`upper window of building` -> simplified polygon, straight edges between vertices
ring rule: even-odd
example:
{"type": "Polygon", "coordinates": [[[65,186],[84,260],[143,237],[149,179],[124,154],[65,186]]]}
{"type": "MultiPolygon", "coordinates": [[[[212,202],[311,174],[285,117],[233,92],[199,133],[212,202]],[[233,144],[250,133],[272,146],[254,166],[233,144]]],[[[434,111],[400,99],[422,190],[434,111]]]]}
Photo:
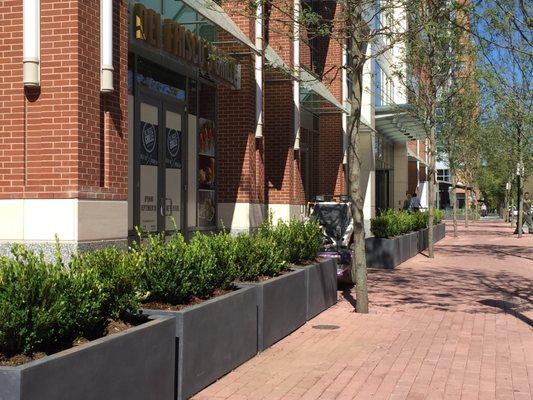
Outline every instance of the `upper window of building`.
{"type": "Polygon", "coordinates": [[[451,182],[450,170],[448,169],[438,169],[437,172],[437,179],[438,181],[447,182],[451,182]]]}

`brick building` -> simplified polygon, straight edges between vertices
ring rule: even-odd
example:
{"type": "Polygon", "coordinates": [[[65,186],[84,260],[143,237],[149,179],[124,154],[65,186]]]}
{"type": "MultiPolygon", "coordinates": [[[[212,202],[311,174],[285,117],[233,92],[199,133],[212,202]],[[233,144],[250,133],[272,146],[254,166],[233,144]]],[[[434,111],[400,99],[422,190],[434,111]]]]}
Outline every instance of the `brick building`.
{"type": "MultiPolygon", "coordinates": [[[[46,249],[52,249],[55,235],[71,250],[105,244],[124,244],[134,236],[136,226],[147,232],[169,232],[177,229],[188,235],[195,231],[212,230],[223,226],[235,232],[251,231],[258,226],[270,210],[278,218],[304,217],[306,203],[318,195],[338,196],[346,192],[345,169],[347,90],[349,83],[341,69],[347,58],[341,42],[302,31],[290,19],[275,16],[281,9],[296,17],[303,7],[311,7],[333,22],[341,7],[334,1],[308,1],[276,0],[279,6],[263,10],[246,9],[239,0],[224,1],[222,7],[210,0],[71,0],[6,0],[0,3],[0,119],[0,241],[4,250],[13,242],[23,242],[46,249]]],[[[393,185],[395,177],[378,178],[378,201],[383,201],[381,208],[395,207],[401,192],[407,190],[407,142],[379,134],[373,103],[373,70],[368,67],[365,116],[368,129],[364,145],[367,191],[365,207],[368,219],[376,212],[376,165],[396,164],[394,176],[403,176],[401,185],[393,185]],[[389,164],[376,149],[385,139],[391,148],[389,164]]]]}

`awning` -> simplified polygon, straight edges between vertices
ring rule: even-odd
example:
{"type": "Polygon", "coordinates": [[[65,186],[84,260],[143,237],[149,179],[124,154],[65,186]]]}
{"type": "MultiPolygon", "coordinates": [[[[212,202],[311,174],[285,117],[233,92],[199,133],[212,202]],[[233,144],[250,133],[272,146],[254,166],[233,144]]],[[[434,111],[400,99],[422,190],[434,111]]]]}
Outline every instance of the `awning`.
{"type": "Polygon", "coordinates": [[[230,34],[242,43],[250,48],[255,52],[259,51],[252,42],[240,29],[235,23],[219,5],[212,0],[181,0],[181,1],[230,34]]]}
{"type": "MultiPolygon", "coordinates": [[[[300,95],[300,99],[302,106],[317,114],[328,112],[339,112],[339,110],[346,113],[347,111],[326,86],[317,78],[303,68],[300,68],[300,73],[299,80],[301,84],[300,95]],[[330,107],[323,107],[324,101],[330,104],[330,107]]],[[[265,50],[265,59],[270,66],[283,71],[294,79],[297,79],[297,76],[292,68],[284,62],[282,58],[278,55],[272,47],[268,45],[265,50]]]]}
{"type": "Polygon", "coordinates": [[[338,112],[339,110],[345,113],[348,113],[346,109],[336,98],[326,86],[320,80],[301,67],[300,72],[300,80],[301,84],[300,95],[304,107],[306,102],[311,105],[311,108],[318,108],[319,112],[329,112],[333,111],[338,112]],[[334,107],[322,107],[319,105],[325,101],[334,107]],[[316,98],[317,95],[320,98],[316,98]]]}
{"type": "Polygon", "coordinates": [[[409,148],[407,150],[408,158],[413,161],[417,161],[425,165],[427,165],[426,161],[417,155],[409,148]]]}
{"type": "Polygon", "coordinates": [[[426,134],[422,123],[418,120],[405,109],[409,106],[406,104],[403,105],[385,106],[375,107],[375,125],[377,130],[390,140],[398,142],[425,138],[426,134]]]}

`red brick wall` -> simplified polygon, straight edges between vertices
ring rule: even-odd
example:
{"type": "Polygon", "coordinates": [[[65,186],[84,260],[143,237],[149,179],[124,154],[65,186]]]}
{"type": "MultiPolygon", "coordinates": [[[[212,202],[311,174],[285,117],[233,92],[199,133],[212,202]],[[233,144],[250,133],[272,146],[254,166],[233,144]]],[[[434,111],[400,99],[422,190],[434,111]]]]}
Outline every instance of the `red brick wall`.
{"type": "Polygon", "coordinates": [[[329,113],[320,115],[319,151],[318,185],[318,194],[331,195],[339,195],[346,193],[343,163],[342,122],[342,117],[340,113],[330,114],[329,113]]]}
{"type": "Polygon", "coordinates": [[[28,91],[25,95],[22,83],[22,1],[5,0],[0,5],[0,119],[0,198],[90,198],[127,199],[127,152],[126,109],[127,89],[124,83],[121,88],[119,82],[127,83],[127,0],[115,1],[115,44],[116,92],[104,98],[105,105],[101,108],[99,69],[99,4],[98,0],[75,1],[41,0],[41,87],[39,91],[28,91]],[[105,117],[102,108],[110,112],[105,117]]]}
{"type": "MultiPolygon", "coordinates": [[[[218,201],[222,203],[246,202],[253,203],[265,203],[265,188],[263,144],[263,139],[255,139],[256,125],[256,107],[255,60],[254,55],[249,48],[241,44],[218,45],[239,60],[241,67],[241,90],[236,90],[220,85],[218,91],[218,133],[217,140],[218,162],[218,201]]],[[[223,3],[224,9],[232,18],[253,43],[255,34],[255,22],[252,10],[242,8],[242,3],[237,0],[231,0],[223,3]]],[[[236,40],[220,29],[217,36],[219,41],[232,41],[236,40]]]]}

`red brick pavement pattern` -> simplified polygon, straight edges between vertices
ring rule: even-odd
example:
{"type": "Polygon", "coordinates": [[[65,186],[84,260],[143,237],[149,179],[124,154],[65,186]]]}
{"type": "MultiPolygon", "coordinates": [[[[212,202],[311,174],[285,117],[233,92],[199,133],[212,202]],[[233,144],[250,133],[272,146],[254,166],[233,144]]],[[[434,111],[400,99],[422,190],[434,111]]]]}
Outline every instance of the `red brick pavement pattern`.
{"type": "Polygon", "coordinates": [[[371,314],[360,315],[353,312],[354,290],[339,291],[340,302],[286,338],[226,376],[196,396],[195,400],[246,400],[275,399],[294,400],[407,399],[411,400],[434,399],[524,400],[533,398],[533,234],[518,240],[508,225],[495,221],[477,222],[466,230],[462,227],[459,238],[452,237],[448,223],[448,237],[438,244],[434,261],[421,254],[392,271],[371,271],[369,275],[371,314]],[[312,328],[320,324],[337,325],[339,329],[326,331],[312,328]]]}

